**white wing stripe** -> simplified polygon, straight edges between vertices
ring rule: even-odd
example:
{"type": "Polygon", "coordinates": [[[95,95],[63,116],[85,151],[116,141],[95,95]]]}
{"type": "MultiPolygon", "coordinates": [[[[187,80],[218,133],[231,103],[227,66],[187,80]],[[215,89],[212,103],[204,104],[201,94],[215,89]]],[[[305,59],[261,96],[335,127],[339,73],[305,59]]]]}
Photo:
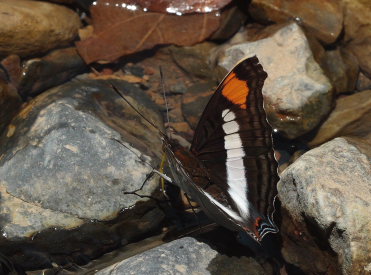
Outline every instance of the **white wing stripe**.
{"type": "Polygon", "coordinates": [[[234,120],[235,120],[236,117],[234,113],[230,111],[232,110],[229,109],[225,109],[224,111],[223,109],[222,116],[224,121],[227,122],[234,120]]]}
{"type": "Polygon", "coordinates": [[[227,158],[233,160],[231,159],[241,158],[245,156],[245,154],[242,148],[234,148],[236,149],[231,149],[227,150],[227,158]]]}
{"type": "Polygon", "coordinates": [[[236,133],[239,131],[239,126],[237,122],[235,121],[229,121],[231,122],[227,122],[222,125],[222,127],[224,131],[227,135],[231,134],[236,133]]]}
{"type": "MultiPolygon", "coordinates": [[[[240,138],[238,133],[234,134],[226,135],[224,138],[224,139],[225,144],[224,145],[226,150],[233,149],[237,149],[242,147],[242,142],[240,138]]],[[[228,151],[227,152],[228,154],[228,151]]],[[[227,156],[228,158],[228,155],[227,156]]]]}
{"type": "Polygon", "coordinates": [[[227,152],[226,168],[227,170],[227,183],[229,187],[228,192],[236,205],[238,209],[240,215],[246,219],[249,215],[249,203],[247,197],[247,183],[243,161],[245,154],[242,147],[242,141],[238,133],[239,129],[238,123],[234,120],[237,116],[229,109],[225,109],[222,113],[223,118],[225,123],[222,126],[225,134],[224,141],[224,146],[227,152]]]}

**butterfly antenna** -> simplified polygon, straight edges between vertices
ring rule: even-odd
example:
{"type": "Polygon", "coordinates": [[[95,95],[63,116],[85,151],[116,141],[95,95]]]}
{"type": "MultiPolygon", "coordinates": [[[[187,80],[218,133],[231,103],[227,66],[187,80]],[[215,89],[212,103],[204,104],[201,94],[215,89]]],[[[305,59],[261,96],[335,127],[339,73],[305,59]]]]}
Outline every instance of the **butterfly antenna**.
{"type": "Polygon", "coordinates": [[[167,99],[166,95],[166,91],[165,87],[163,73],[161,65],[159,68],[160,72],[161,89],[162,89],[164,99],[166,110],[166,114],[167,124],[169,125],[170,122],[169,117],[169,111],[167,99]]]}
{"type": "Polygon", "coordinates": [[[144,116],[137,108],[133,106],[133,104],[128,101],[124,94],[111,83],[110,85],[112,88],[125,102],[138,114],[147,122],[153,127],[158,130],[161,134],[161,135],[165,136],[165,135],[158,126],[157,126],[151,121],[144,116]]]}

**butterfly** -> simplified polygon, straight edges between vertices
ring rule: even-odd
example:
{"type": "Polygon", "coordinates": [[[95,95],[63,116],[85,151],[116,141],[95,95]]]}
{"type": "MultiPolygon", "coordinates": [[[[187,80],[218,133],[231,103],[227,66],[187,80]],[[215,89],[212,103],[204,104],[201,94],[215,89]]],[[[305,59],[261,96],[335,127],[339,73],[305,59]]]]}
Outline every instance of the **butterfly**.
{"type": "Polygon", "coordinates": [[[208,103],[199,121],[189,151],[167,136],[163,135],[164,149],[172,175],[172,181],[198,203],[209,218],[218,224],[234,231],[246,231],[255,241],[260,242],[267,233],[278,233],[278,227],[273,223],[274,204],[277,193],[276,185],[278,181],[277,164],[274,154],[272,140],[272,129],[267,120],[263,104],[262,88],[267,75],[257,57],[256,56],[242,60],[230,71],[219,85],[208,103]]]}

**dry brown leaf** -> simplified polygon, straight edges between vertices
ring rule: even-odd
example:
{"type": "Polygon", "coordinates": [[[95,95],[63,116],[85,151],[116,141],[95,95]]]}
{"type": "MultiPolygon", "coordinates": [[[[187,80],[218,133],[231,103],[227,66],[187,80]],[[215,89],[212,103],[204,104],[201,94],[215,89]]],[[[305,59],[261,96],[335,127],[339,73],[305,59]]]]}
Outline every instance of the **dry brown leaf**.
{"type": "Polygon", "coordinates": [[[130,83],[142,83],[146,81],[142,78],[136,76],[130,75],[117,75],[113,74],[109,75],[97,75],[94,73],[90,73],[89,76],[90,78],[95,79],[101,79],[105,80],[110,79],[117,79],[126,81],[130,83]]]}
{"type": "Polygon", "coordinates": [[[127,10],[127,8],[117,7],[117,0],[105,0],[104,5],[98,3],[91,7],[91,11],[93,22],[94,34],[87,39],[76,43],[78,51],[87,64],[99,61],[107,61],[111,62],[123,56],[151,48],[160,44],[192,45],[204,40],[217,30],[220,24],[220,17],[214,13],[186,15],[182,16],[148,12],[127,10]]]}
{"type": "Polygon", "coordinates": [[[154,12],[169,13],[179,13],[183,14],[188,13],[205,13],[215,11],[217,11],[221,9],[231,2],[231,0],[158,0],[154,1],[144,0],[122,0],[117,2],[121,5],[133,5],[138,6],[143,9],[154,12]]]}

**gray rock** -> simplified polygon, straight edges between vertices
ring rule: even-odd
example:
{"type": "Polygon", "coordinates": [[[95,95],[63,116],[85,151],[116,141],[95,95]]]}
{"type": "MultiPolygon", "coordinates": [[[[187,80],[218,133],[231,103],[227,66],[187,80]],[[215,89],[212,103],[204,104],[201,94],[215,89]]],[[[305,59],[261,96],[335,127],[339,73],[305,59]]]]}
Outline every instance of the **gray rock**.
{"type": "MultiPolygon", "coordinates": [[[[337,138],[306,153],[284,171],[278,184],[279,197],[283,207],[290,213],[296,228],[305,228],[312,233],[312,238],[317,238],[317,242],[328,249],[336,253],[339,266],[344,274],[365,274],[371,260],[371,244],[370,240],[371,232],[371,174],[370,157],[364,154],[344,138],[337,138]]],[[[295,253],[292,258],[301,258],[302,263],[308,260],[307,255],[300,254],[297,250],[287,251],[291,249],[287,246],[285,254],[295,253]]],[[[295,234],[293,229],[291,236],[295,234]]]]}
{"type": "Polygon", "coordinates": [[[269,121],[276,128],[284,133],[290,138],[295,138],[313,129],[327,114],[330,110],[331,104],[331,94],[332,88],[330,83],[320,67],[315,61],[304,33],[296,23],[292,23],[278,31],[271,37],[252,42],[247,42],[232,46],[225,50],[219,61],[219,65],[229,70],[241,59],[255,55],[256,54],[268,75],[263,88],[263,93],[265,97],[265,105],[269,121]]]}
{"type": "MultiPolygon", "coordinates": [[[[96,80],[75,80],[40,95],[26,105],[12,121],[0,139],[0,192],[1,200],[0,209],[2,234],[10,239],[30,236],[39,231],[49,228],[71,229],[78,226],[89,220],[111,220],[123,209],[133,206],[141,198],[131,194],[124,195],[123,191],[132,191],[140,188],[152,166],[156,166],[162,150],[161,141],[156,130],[151,127],[111,89],[108,83],[114,83],[145,116],[161,126],[162,120],[154,105],[138,88],[125,82],[113,81],[108,82],[96,80]],[[139,106],[138,99],[145,108],[139,106]]],[[[152,179],[145,186],[142,193],[149,195],[157,186],[156,180],[152,179]]]]}
{"type": "Polygon", "coordinates": [[[266,274],[272,274],[272,272],[264,268],[252,258],[242,257],[230,257],[220,254],[207,244],[200,242],[193,238],[186,237],[181,239],[162,245],[122,261],[106,268],[96,273],[97,275],[134,274],[162,274],[166,275],[175,274],[237,274],[261,275],[266,274]]]}

